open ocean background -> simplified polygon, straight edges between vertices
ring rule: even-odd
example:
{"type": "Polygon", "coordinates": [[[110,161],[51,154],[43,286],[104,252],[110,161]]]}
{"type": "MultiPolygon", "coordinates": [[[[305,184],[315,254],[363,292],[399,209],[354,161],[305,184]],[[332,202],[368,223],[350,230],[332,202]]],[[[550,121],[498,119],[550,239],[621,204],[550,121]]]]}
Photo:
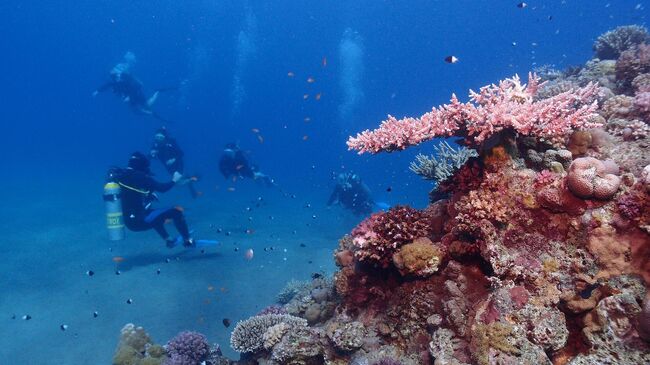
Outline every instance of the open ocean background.
{"type": "MultiPolygon", "coordinates": [[[[496,0],[322,1],[178,1],[166,0],[0,1],[0,197],[3,207],[0,211],[0,364],[109,364],[122,326],[129,321],[142,326],[161,344],[183,329],[200,331],[234,357],[228,341],[232,327],[225,329],[221,319],[241,320],[271,304],[289,279],[307,280],[313,272],[333,273],[332,252],[340,238],[362,219],[325,203],[334,185],[333,173],[356,171],[370,187],[376,201],[425,207],[431,184],[407,170],[416,153],[431,153],[431,143],[397,154],[359,156],[346,150],[346,136],[377,125],[387,115],[418,116],[456,94],[466,101],[467,91],[548,64],[561,68],[583,63],[592,56],[591,45],[598,35],[619,25],[647,23],[647,1],[531,1],[522,10],[516,1],[496,0]],[[125,164],[132,151],[148,151],[159,120],[135,114],[111,93],[91,95],[128,50],[138,57],[133,73],[143,82],[147,95],[157,88],[182,85],[179,90],[162,93],[153,109],[173,122],[166,125],[186,153],[187,171],[202,174],[197,186],[204,194],[194,201],[183,187],[163,195],[161,205],[183,205],[196,237],[220,239],[222,245],[205,251],[167,249],[154,232],[128,233],[126,241],[108,242],[101,194],[107,167],[125,164]],[[265,172],[274,177],[281,189],[268,189],[248,181],[226,182],[215,168],[222,147],[236,140],[265,172]],[[254,260],[246,261],[242,253],[249,248],[256,250],[254,260]],[[455,64],[445,63],[443,58],[453,55],[461,60],[455,64]],[[111,259],[117,255],[125,259],[118,265],[111,259]]],[[[168,180],[167,174],[154,162],[158,180],[168,180]]]]}

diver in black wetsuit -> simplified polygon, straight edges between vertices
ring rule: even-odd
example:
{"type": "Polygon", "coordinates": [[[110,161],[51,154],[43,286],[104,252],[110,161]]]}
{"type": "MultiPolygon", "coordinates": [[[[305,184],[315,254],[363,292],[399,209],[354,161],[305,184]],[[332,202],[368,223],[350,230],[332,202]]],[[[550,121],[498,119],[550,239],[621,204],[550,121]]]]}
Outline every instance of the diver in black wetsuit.
{"type": "Polygon", "coordinates": [[[337,202],[345,208],[350,210],[356,215],[366,215],[371,213],[375,204],[371,196],[370,190],[365,183],[363,183],[358,175],[353,173],[340,173],[337,177],[337,183],[333,191],[328,200],[327,205],[329,206],[337,202]]]}
{"type": "Polygon", "coordinates": [[[124,62],[120,63],[113,67],[110,73],[110,79],[96,90],[93,93],[93,97],[102,92],[110,90],[124,101],[129,104],[133,111],[137,113],[150,115],[164,122],[165,120],[152,110],[152,106],[158,98],[159,93],[163,89],[156,90],[152,96],[148,98],[145,96],[142,83],[133,76],[130,72],[131,67],[135,64],[135,57],[132,52],[127,52],[124,57],[124,62]]]}
{"type": "Polygon", "coordinates": [[[248,178],[264,183],[267,187],[276,186],[274,180],[267,175],[259,171],[258,166],[251,164],[251,163],[243,151],[234,143],[228,143],[224,149],[219,162],[219,170],[225,179],[248,178]]]}
{"type": "Polygon", "coordinates": [[[164,226],[166,220],[169,219],[173,221],[176,228],[182,237],[184,246],[189,247],[194,246],[194,240],[190,237],[190,233],[182,211],[178,208],[161,208],[155,209],[150,206],[157,198],[155,193],[169,191],[178,182],[182,179],[182,174],[175,172],[171,182],[163,183],[158,182],[150,176],[149,161],[146,156],[136,151],[130,158],[127,169],[121,171],[118,181],[121,188],[122,209],[126,227],[133,231],[143,231],[153,228],[165,240],[168,247],[174,247],[175,240],[169,236],[164,226]]]}
{"type": "MultiPolygon", "coordinates": [[[[158,130],[154,136],[154,141],[150,151],[150,156],[159,160],[168,172],[172,177],[177,172],[184,176],[184,165],[183,158],[184,154],[178,145],[175,139],[170,136],[166,128],[164,126],[158,130]]],[[[187,183],[193,198],[197,198],[197,193],[192,183],[198,179],[195,177],[190,177],[182,180],[182,181],[187,183]]]]}

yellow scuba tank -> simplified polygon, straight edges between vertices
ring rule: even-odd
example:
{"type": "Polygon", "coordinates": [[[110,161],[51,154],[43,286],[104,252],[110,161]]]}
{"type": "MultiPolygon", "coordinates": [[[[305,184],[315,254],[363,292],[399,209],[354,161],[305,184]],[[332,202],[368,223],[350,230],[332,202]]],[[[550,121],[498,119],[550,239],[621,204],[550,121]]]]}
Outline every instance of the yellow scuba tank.
{"type": "Polygon", "coordinates": [[[103,199],[105,203],[106,219],[109,240],[114,241],[123,240],[125,236],[124,220],[123,217],[120,191],[121,189],[118,183],[109,180],[104,186],[103,199]]]}

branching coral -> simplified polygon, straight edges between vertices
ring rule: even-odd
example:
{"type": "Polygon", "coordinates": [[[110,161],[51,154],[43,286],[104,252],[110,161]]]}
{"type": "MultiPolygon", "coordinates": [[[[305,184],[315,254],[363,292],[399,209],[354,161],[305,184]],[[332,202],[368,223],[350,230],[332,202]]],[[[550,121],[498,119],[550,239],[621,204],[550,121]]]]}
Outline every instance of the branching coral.
{"type": "Polygon", "coordinates": [[[469,158],[479,156],[475,150],[463,147],[455,148],[449,145],[446,141],[442,141],[439,145],[434,146],[435,154],[428,156],[422,154],[418,154],[415,161],[411,163],[410,170],[428,180],[433,180],[439,183],[444,182],[466,163],[469,158]]]}
{"type": "Polygon", "coordinates": [[[592,83],[585,87],[565,92],[537,102],[533,99],[540,86],[539,79],[531,73],[527,85],[522,84],[518,76],[501,81],[498,85],[483,86],[478,93],[470,91],[470,103],[461,103],[454,94],[450,103],[436,108],[418,118],[407,118],[399,120],[390,116],[374,131],[367,130],[348,140],[348,148],[356,150],[360,153],[402,150],[436,137],[453,135],[465,137],[469,144],[478,146],[490,137],[506,129],[511,129],[522,135],[528,135],[551,140],[564,139],[573,129],[598,127],[591,122],[590,117],[597,108],[596,98],[598,90],[597,85],[592,83]]]}

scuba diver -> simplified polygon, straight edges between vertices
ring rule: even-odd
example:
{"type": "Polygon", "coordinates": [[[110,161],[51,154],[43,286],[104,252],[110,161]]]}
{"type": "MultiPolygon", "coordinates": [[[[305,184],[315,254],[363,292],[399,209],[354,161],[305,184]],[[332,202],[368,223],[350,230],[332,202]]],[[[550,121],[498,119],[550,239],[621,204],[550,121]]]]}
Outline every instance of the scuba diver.
{"type": "MultiPolygon", "coordinates": [[[[150,156],[159,160],[172,177],[177,172],[184,176],[184,167],[183,158],[184,154],[178,145],[175,139],[171,137],[165,127],[160,127],[154,136],[154,141],[150,151],[150,156]]],[[[198,179],[194,176],[185,179],[189,188],[191,195],[195,199],[198,195],[192,183],[198,179]]]]}
{"type": "Polygon", "coordinates": [[[259,171],[258,167],[252,164],[236,143],[228,143],[222,153],[219,163],[219,170],[225,179],[250,178],[256,181],[262,182],[265,186],[269,187],[276,186],[275,181],[267,175],[259,171]]]}
{"type": "Polygon", "coordinates": [[[166,192],[182,181],[182,176],[178,171],[174,173],[171,181],[164,183],[154,180],[151,176],[149,161],[145,155],[139,152],[135,152],[129,158],[128,168],[117,171],[117,181],[121,189],[122,211],[124,218],[124,224],[130,231],[144,231],[153,228],[166,242],[167,247],[171,248],[175,246],[176,240],[169,235],[164,226],[166,220],[171,220],[182,238],[184,247],[195,247],[195,242],[191,236],[182,210],[178,207],[170,208],[151,208],[153,201],[157,200],[156,192],[166,192]]]}
{"type": "Polygon", "coordinates": [[[358,175],[353,173],[341,173],[336,177],[337,182],[335,187],[326,204],[329,206],[337,202],[345,208],[350,210],[356,215],[366,215],[371,213],[375,204],[371,196],[370,190],[365,183],[363,183],[358,175]]]}
{"type": "Polygon", "coordinates": [[[136,61],[135,55],[131,52],[127,52],[124,56],[124,61],[114,66],[110,72],[110,76],[109,80],[93,92],[93,96],[97,96],[101,92],[110,90],[128,104],[135,113],[150,115],[164,122],[168,122],[152,110],[152,106],[156,101],[161,91],[171,90],[176,88],[160,89],[156,90],[152,96],[148,98],[145,96],[142,83],[131,74],[131,69],[136,61]]]}

